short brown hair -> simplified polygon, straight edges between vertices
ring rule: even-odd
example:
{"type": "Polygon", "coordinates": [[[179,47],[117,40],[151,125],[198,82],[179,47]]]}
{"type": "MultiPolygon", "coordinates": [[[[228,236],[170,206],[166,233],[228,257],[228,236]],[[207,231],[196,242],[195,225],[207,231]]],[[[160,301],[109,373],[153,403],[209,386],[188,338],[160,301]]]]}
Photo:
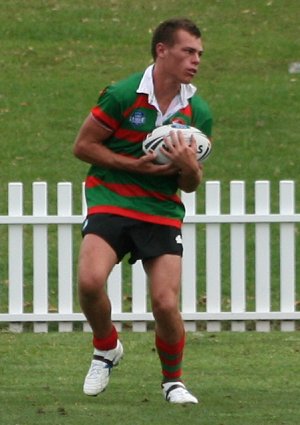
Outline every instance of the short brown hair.
{"type": "Polygon", "coordinates": [[[164,21],[160,24],[155,30],[153,34],[151,46],[151,51],[153,59],[155,60],[157,55],[156,52],[156,45],[159,43],[164,43],[171,46],[176,42],[175,35],[178,30],[183,30],[193,35],[198,38],[202,37],[201,36],[201,31],[194,22],[189,19],[185,18],[175,18],[164,21]]]}

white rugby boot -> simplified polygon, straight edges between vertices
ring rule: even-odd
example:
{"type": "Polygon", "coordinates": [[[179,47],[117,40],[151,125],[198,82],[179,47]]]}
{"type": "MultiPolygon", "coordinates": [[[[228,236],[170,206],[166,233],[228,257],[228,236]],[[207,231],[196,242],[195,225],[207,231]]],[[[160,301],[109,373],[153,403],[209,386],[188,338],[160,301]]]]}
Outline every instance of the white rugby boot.
{"type": "Polygon", "coordinates": [[[194,396],[188,391],[183,383],[179,381],[180,382],[167,382],[163,384],[162,385],[162,389],[165,400],[171,403],[177,404],[181,404],[190,403],[197,404],[198,402],[197,398],[194,396]]]}
{"type": "Polygon", "coordinates": [[[101,351],[97,349],[94,349],[93,359],[92,360],[91,365],[85,379],[83,388],[83,392],[87,395],[92,396],[96,396],[100,393],[104,391],[108,384],[111,371],[113,367],[118,365],[119,362],[123,356],[123,347],[120,341],[118,339],[117,345],[114,349],[106,351],[101,351]]]}

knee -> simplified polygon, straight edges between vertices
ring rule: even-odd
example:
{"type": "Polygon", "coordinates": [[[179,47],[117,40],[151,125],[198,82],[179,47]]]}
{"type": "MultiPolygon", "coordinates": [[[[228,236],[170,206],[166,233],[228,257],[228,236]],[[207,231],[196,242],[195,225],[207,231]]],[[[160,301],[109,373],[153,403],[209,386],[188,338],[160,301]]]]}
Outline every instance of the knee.
{"type": "Polygon", "coordinates": [[[105,285],[105,281],[102,276],[99,276],[93,273],[85,273],[83,274],[79,274],[78,283],[79,293],[81,298],[90,299],[94,299],[100,296],[102,291],[103,291],[105,285]]]}
{"type": "Polygon", "coordinates": [[[154,317],[158,320],[161,318],[170,317],[173,315],[171,314],[177,313],[179,310],[178,304],[177,297],[167,296],[161,296],[156,299],[152,300],[152,309],[154,317]]]}

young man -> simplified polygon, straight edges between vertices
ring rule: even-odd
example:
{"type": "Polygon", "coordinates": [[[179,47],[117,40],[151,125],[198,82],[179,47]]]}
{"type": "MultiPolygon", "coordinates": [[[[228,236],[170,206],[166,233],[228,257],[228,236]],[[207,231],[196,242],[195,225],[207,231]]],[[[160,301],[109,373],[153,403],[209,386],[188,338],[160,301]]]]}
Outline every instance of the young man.
{"type": "Polygon", "coordinates": [[[181,226],[184,215],[184,207],[176,193],[178,189],[188,192],[195,191],[202,178],[202,168],[196,160],[196,147],[194,142],[188,147],[179,131],[172,133],[173,143],[168,143],[168,149],[165,153],[172,161],[167,165],[154,164],[155,153],[143,154],[142,141],[155,127],[174,122],[195,126],[211,137],[212,118],[208,106],[200,97],[195,95],[196,89],[191,83],[198,70],[203,50],[200,30],[192,21],[185,19],[171,19],[160,24],[153,34],[152,47],[153,64],[142,73],[135,74],[103,90],[97,103],[81,127],[74,146],[75,156],[91,165],[86,181],[86,195],[88,214],[82,228],[83,238],[79,259],[79,292],[81,307],[93,331],[94,356],[84,383],[84,394],[96,395],[104,391],[108,383],[112,367],[117,365],[123,354],[123,348],[111,319],[111,305],[105,289],[107,279],[115,264],[121,261],[125,254],[130,253],[129,263],[141,260],[148,278],[152,309],[155,320],[155,341],[162,368],[162,390],[165,399],[172,403],[198,403],[197,399],[186,388],[182,381],[182,361],[185,342],[185,331],[178,304],[181,277],[182,257],[181,226]]]}

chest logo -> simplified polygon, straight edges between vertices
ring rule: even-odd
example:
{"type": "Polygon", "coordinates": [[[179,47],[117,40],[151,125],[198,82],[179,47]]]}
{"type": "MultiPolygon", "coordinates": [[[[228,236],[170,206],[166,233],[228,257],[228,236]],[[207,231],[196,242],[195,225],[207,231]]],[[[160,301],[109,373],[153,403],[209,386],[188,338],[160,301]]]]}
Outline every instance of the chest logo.
{"type": "Polygon", "coordinates": [[[140,110],[137,110],[133,112],[129,118],[130,123],[135,126],[140,126],[144,124],[146,119],[145,116],[144,112],[140,110]]]}

